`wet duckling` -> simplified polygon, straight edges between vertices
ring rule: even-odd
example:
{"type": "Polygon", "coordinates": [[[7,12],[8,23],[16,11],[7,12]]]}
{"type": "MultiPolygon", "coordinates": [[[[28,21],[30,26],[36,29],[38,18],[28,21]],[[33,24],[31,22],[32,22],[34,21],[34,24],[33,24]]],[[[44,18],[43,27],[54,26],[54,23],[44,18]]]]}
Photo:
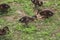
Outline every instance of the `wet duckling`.
{"type": "Polygon", "coordinates": [[[48,18],[52,16],[53,16],[54,13],[50,10],[46,9],[48,10],[43,10],[37,13],[37,15],[40,14],[41,16],[41,18],[48,18]]]}
{"type": "Polygon", "coordinates": [[[0,29],[0,35],[4,35],[8,32],[6,31],[9,31],[9,28],[7,26],[2,29],[0,29]]]}

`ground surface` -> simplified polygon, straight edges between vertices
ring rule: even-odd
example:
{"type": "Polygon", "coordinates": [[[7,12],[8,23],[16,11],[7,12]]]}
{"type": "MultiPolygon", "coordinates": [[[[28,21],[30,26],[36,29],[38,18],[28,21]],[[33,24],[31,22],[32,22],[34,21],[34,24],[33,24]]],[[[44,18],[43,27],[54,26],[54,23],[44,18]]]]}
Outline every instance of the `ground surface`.
{"type": "Polygon", "coordinates": [[[1,28],[7,25],[8,26],[10,31],[9,34],[3,35],[5,36],[0,36],[0,40],[60,40],[60,0],[44,0],[44,5],[40,8],[43,9],[47,9],[45,8],[50,9],[54,12],[54,16],[48,19],[44,20],[38,20],[35,22],[29,23],[30,28],[25,28],[22,24],[21,22],[20,24],[18,20],[22,17],[26,15],[26,16],[30,16],[34,15],[35,11],[34,13],[33,7],[34,7],[30,0],[0,0],[0,5],[2,3],[6,3],[10,5],[11,7],[11,9],[7,15],[4,15],[0,16],[0,28],[1,28]]]}

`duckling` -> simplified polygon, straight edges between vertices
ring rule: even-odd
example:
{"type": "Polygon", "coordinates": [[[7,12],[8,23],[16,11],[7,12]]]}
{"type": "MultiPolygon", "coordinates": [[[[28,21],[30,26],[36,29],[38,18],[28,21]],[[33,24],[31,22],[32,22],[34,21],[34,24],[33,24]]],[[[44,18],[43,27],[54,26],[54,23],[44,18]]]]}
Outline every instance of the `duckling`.
{"type": "Polygon", "coordinates": [[[43,2],[39,0],[31,0],[31,2],[36,6],[34,7],[38,6],[42,6],[43,4],[43,2]]]}
{"type": "Polygon", "coordinates": [[[43,10],[37,13],[37,15],[40,14],[41,16],[41,18],[48,18],[52,16],[53,16],[54,13],[50,10],[46,9],[48,10],[43,10]]]}
{"type": "Polygon", "coordinates": [[[4,4],[0,4],[0,12],[3,12],[1,13],[6,12],[7,12],[10,7],[8,4],[2,3],[4,4]]]}
{"type": "Polygon", "coordinates": [[[0,35],[4,35],[8,32],[6,31],[9,31],[9,28],[7,26],[2,29],[0,29],[0,35]]]}
{"type": "Polygon", "coordinates": [[[35,20],[31,17],[25,16],[20,19],[19,20],[21,23],[25,23],[26,25],[30,22],[34,21],[35,20]]]}

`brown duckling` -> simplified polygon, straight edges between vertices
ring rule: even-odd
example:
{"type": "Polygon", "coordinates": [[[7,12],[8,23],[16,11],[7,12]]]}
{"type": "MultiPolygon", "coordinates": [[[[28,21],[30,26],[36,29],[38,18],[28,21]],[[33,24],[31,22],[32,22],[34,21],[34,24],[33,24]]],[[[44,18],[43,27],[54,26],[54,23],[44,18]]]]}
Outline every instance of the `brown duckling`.
{"type": "Polygon", "coordinates": [[[8,4],[2,3],[4,4],[0,4],[0,12],[7,12],[10,7],[8,4]]]}
{"type": "Polygon", "coordinates": [[[9,31],[9,28],[7,26],[2,29],[0,29],[0,35],[4,35],[8,32],[6,31],[9,31]]]}
{"type": "Polygon", "coordinates": [[[26,25],[30,22],[34,21],[34,18],[26,16],[25,16],[20,19],[18,20],[22,23],[25,23],[26,25]]]}
{"type": "Polygon", "coordinates": [[[54,13],[50,10],[46,9],[47,10],[43,10],[39,12],[38,10],[37,16],[38,15],[42,16],[39,18],[48,18],[52,16],[53,16],[54,13]]]}
{"type": "Polygon", "coordinates": [[[43,4],[43,2],[39,0],[31,0],[34,5],[37,6],[42,6],[43,4]]]}

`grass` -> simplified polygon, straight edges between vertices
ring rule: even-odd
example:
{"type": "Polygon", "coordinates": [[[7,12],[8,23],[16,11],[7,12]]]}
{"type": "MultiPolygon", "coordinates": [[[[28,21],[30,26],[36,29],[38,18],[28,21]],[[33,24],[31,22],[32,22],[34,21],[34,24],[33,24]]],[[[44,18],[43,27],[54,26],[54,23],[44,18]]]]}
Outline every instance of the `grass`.
{"type": "MultiPolygon", "coordinates": [[[[60,11],[59,11],[60,10],[60,1],[59,0],[57,0],[56,1],[54,0],[54,1],[53,0],[49,0],[44,3],[44,6],[42,8],[51,8],[51,9],[54,9],[54,16],[48,19],[45,20],[37,20],[36,23],[35,22],[29,23],[29,26],[30,28],[27,28],[22,25],[23,24],[18,22],[18,19],[16,18],[16,20],[15,19],[13,19],[13,15],[15,17],[20,15],[16,12],[18,10],[20,11],[20,10],[23,10],[25,12],[25,14],[29,15],[30,16],[34,15],[34,10],[33,10],[33,6],[30,0],[2,0],[1,3],[6,3],[9,4],[11,6],[11,10],[8,12],[8,14],[5,16],[2,15],[0,19],[0,25],[1,27],[0,28],[3,27],[7,25],[9,27],[9,30],[10,30],[9,34],[5,35],[5,36],[0,36],[0,40],[60,40],[60,31],[59,31],[60,30],[60,11]],[[6,16],[8,17],[11,17],[12,19],[9,18],[9,20],[7,20],[8,18],[6,20],[6,16]],[[14,1],[16,2],[16,4],[14,4],[14,1]],[[13,4],[11,5],[11,4],[13,4]],[[13,20],[12,19],[13,19],[13,20]],[[10,21],[9,21],[10,20],[10,21]]],[[[23,14],[23,13],[22,13],[23,14]]],[[[19,17],[20,18],[20,17],[19,17]]]]}

